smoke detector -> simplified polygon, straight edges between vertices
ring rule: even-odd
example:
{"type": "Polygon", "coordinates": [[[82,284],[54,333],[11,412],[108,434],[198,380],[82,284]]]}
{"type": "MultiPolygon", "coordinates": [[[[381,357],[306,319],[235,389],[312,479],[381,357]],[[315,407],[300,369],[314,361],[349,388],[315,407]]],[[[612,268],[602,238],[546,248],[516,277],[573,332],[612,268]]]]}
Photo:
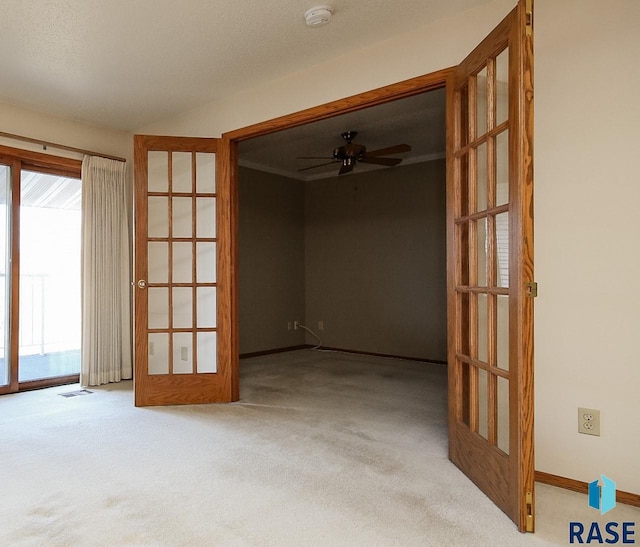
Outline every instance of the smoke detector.
{"type": "Polygon", "coordinates": [[[327,5],[320,5],[307,10],[305,14],[305,18],[307,26],[312,27],[317,27],[325,25],[330,21],[333,11],[331,7],[327,5]]]}

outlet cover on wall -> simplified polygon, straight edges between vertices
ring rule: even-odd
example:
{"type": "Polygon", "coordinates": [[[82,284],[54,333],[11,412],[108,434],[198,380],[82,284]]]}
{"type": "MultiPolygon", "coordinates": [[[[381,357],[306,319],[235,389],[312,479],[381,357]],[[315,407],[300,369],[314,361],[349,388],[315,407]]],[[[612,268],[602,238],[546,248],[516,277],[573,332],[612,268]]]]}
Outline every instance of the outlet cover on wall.
{"type": "Polygon", "coordinates": [[[582,408],[578,408],[578,432],[583,434],[596,436],[600,436],[600,411],[596,409],[582,408]]]}

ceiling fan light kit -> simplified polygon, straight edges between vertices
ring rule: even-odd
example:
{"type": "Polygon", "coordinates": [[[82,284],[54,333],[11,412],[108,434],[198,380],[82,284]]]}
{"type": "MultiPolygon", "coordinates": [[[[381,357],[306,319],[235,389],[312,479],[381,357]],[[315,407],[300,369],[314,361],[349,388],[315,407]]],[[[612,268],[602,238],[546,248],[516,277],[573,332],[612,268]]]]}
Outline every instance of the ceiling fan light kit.
{"type": "Polygon", "coordinates": [[[306,25],[310,27],[319,27],[327,24],[330,20],[333,13],[333,7],[326,5],[322,5],[311,8],[305,12],[305,16],[306,25]]]}

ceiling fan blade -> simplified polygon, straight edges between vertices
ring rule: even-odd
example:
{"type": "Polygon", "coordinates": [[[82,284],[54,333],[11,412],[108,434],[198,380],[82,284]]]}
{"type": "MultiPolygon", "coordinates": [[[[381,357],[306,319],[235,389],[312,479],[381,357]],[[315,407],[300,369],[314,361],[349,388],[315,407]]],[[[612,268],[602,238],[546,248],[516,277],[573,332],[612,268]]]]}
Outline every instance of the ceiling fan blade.
{"type": "Polygon", "coordinates": [[[296,157],[296,159],[333,159],[335,158],[329,157],[296,157]]]}
{"type": "Polygon", "coordinates": [[[340,169],[338,174],[340,175],[345,174],[352,171],[354,167],[355,163],[345,164],[343,163],[342,167],[340,169]]]}
{"type": "Polygon", "coordinates": [[[385,155],[402,153],[411,151],[411,146],[407,144],[399,144],[397,145],[372,151],[368,151],[364,157],[377,156],[381,156],[385,155]]]}
{"type": "Polygon", "coordinates": [[[403,160],[399,158],[385,158],[367,157],[367,156],[360,160],[358,160],[362,163],[377,164],[377,165],[392,166],[398,165],[403,160]]]}
{"type": "Polygon", "coordinates": [[[321,167],[328,165],[334,164],[336,163],[336,159],[332,161],[328,162],[312,166],[301,169],[298,170],[298,172],[304,171],[321,167]]]}

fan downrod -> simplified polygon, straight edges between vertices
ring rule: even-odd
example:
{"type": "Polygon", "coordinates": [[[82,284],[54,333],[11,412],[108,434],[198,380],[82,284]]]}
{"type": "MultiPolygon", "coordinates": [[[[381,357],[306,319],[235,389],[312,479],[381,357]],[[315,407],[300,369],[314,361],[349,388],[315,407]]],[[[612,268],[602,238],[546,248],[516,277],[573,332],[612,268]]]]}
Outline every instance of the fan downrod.
{"type": "Polygon", "coordinates": [[[341,134],[342,138],[349,144],[351,144],[353,139],[357,136],[358,132],[356,131],[347,131],[342,133],[341,134]]]}

